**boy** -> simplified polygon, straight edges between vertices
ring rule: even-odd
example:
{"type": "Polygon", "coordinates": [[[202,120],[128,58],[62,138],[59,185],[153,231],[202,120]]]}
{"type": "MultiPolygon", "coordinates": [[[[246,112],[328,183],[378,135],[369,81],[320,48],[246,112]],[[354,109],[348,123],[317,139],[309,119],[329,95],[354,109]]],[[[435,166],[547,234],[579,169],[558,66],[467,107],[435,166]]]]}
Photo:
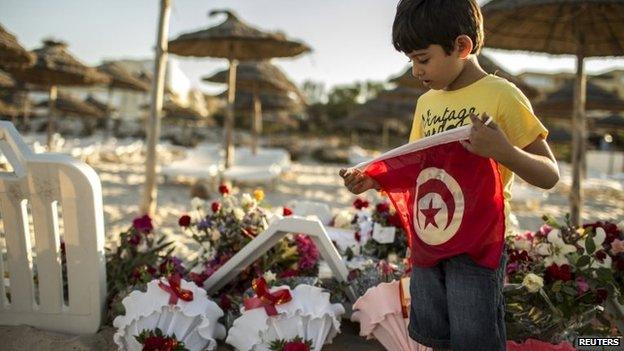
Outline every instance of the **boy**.
{"type": "MultiPolygon", "coordinates": [[[[509,223],[509,203],[514,173],[529,183],[544,189],[552,188],[560,178],[556,161],[546,141],[547,131],[533,113],[528,99],[511,83],[494,75],[489,75],[480,67],[476,58],[483,43],[483,19],[476,0],[400,0],[393,26],[393,43],[396,49],[406,54],[412,63],[412,75],[430,89],[418,99],[409,142],[464,125],[472,124],[469,140],[460,142],[470,152],[497,161],[504,189],[506,223],[509,223]],[[491,117],[491,123],[484,122],[491,117]]],[[[411,278],[411,311],[409,329],[410,336],[419,343],[437,350],[505,350],[504,301],[502,291],[505,268],[505,255],[501,252],[500,266],[496,269],[480,266],[464,254],[441,260],[433,267],[413,266],[411,278]]],[[[367,190],[380,188],[377,182],[356,169],[339,171],[347,188],[355,195],[367,190]]]]}

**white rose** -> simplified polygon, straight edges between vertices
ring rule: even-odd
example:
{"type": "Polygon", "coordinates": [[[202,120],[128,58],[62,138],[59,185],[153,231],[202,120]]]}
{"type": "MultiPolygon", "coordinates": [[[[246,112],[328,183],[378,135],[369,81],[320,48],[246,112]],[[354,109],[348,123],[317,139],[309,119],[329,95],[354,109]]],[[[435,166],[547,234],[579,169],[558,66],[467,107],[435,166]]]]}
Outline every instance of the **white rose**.
{"type": "Polygon", "coordinates": [[[531,241],[519,237],[515,237],[514,240],[513,245],[515,249],[519,250],[523,250],[529,252],[531,248],[531,241]]]}
{"type": "Polygon", "coordinates": [[[193,197],[191,201],[192,208],[195,209],[201,208],[203,207],[205,202],[204,200],[197,197],[193,197]]]}
{"type": "Polygon", "coordinates": [[[529,292],[534,293],[539,291],[543,286],[543,278],[537,275],[532,273],[528,273],[524,278],[522,284],[529,292]]]}
{"type": "Polygon", "coordinates": [[[334,219],[334,227],[341,228],[347,228],[351,226],[351,223],[353,219],[353,215],[348,211],[347,210],[343,210],[338,213],[334,219]]]}
{"type": "Polygon", "coordinates": [[[395,253],[390,253],[387,257],[387,259],[388,263],[395,264],[397,264],[399,260],[399,258],[397,254],[395,253]]]}
{"type": "Polygon", "coordinates": [[[238,208],[234,208],[234,209],[232,212],[235,217],[238,221],[242,221],[245,215],[245,213],[242,209],[238,208]]]}
{"type": "Polygon", "coordinates": [[[241,198],[241,205],[245,208],[247,209],[252,208],[256,205],[256,200],[248,193],[244,193],[241,198]]]}
{"type": "Polygon", "coordinates": [[[552,254],[551,247],[552,246],[548,243],[539,243],[535,248],[535,252],[539,255],[544,256],[548,256],[552,254]]]}

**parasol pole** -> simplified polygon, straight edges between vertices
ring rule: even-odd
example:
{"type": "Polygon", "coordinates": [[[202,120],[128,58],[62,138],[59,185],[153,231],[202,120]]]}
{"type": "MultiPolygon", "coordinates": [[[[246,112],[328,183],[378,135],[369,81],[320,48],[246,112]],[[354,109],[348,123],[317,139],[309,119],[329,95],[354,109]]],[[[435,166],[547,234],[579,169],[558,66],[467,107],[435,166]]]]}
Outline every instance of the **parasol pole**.
{"type": "Polygon", "coordinates": [[[142,202],[140,209],[142,213],[151,215],[155,214],[157,197],[156,180],[156,148],[157,142],[160,136],[160,120],[163,101],[167,56],[168,34],[171,0],[161,0],[158,34],[158,41],[156,46],[154,75],[154,79],[152,83],[150,112],[147,134],[147,148],[145,178],[145,184],[142,202]]]}
{"type": "Polygon", "coordinates": [[[49,110],[47,130],[47,143],[48,151],[52,151],[53,136],[55,129],[55,113],[54,113],[57,96],[57,87],[53,84],[49,89],[49,97],[48,104],[49,110]]]}
{"type": "Polygon", "coordinates": [[[230,56],[229,61],[228,88],[228,104],[226,113],[224,146],[225,150],[225,168],[227,169],[232,166],[234,157],[234,150],[232,138],[234,123],[234,107],[236,87],[236,73],[238,61],[230,56]]]}
{"type": "Polygon", "coordinates": [[[253,96],[253,100],[254,110],[252,118],[252,154],[257,156],[258,144],[259,136],[262,130],[262,110],[261,101],[259,96],[258,85],[254,83],[253,96]]]}
{"type": "Polygon", "coordinates": [[[584,37],[582,33],[578,33],[578,49],[576,57],[576,63],[577,67],[574,94],[574,112],[572,122],[573,135],[572,136],[572,186],[570,194],[571,210],[571,223],[576,226],[580,225],[581,219],[583,200],[583,190],[581,185],[582,179],[582,170],[584,166],[584,160],[586,137],[586,122],[585,115],[586,93],[586,77],[584,69],[584,56],[583,47],[584,37]]]}

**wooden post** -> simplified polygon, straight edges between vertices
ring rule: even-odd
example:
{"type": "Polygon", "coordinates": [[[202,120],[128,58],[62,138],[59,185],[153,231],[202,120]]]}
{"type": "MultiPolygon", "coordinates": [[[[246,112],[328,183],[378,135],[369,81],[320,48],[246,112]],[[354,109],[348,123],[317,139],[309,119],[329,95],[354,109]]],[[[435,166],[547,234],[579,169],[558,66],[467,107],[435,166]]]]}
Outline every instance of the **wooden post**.
{"type": "Polygon", "coordinates": [[[234,158],[234,150],[232,137],[234,126],[234,107],[236,88],[236,72],[238,61],[234,59],[230,58],[229,61],[228,90],[228,103],[226,117],[224,125],[225,129],[224,145],[225,151],[225,167],[226,169],[232,166],[234,158]]]}
{"type": "Polygon", "coordinates": [[[55,131],[55,107],[57,96],[57,87],[53,85],[49,87],[49,106],[48,104],[49,110],[47,130],[47,143],[48,151],[52,151],[53,135],[55,131]]]}
{"type": "Polygon", "coordinates": [[[145,179],[145,184],[141,208],[142,213],[152,215],[155,213],[157,197],[156,180],[156,167],[157,163],[156,154],[156,146],[160,136],[160,118],[163,101],[167,56],[168,34],[171,0],[161,0],[160,16],[155,57],[154,78],[152,84],[149,122],[147,132],[147,141],[145,179]]]}
{"type": "Polygon", "coordinates": [[[253,101],[254,111],[252,117],[252,154],[257,155],[258,144],[259,136],[262,131],[262,111],[261,102],[257,85],[254,86],[253,101]]]}
{"type": "Polygon", "coordinates": [[[584,70],[584,55],[582,51],[583,44],[579,44],[579,51],[577,54],[577,66],[576,79],[574,93],[574,112],[572,122],[572,182],[572,187],[570,191],[570,197],[571,207],[570,212],[572,225],[581,225],[582,206],[583,204],[582,171],[584,164],[584,159],[586,139],[586,125],[585,113],[586,91],[586,78],[584,70]]]}
{"type": "Polygon", "coordinates": [[[383,122],[382,127],[382,148],[383,150],[387,150],[389,147],[389,127],[388,123],[389,123],[387,120],[383,122]]]}

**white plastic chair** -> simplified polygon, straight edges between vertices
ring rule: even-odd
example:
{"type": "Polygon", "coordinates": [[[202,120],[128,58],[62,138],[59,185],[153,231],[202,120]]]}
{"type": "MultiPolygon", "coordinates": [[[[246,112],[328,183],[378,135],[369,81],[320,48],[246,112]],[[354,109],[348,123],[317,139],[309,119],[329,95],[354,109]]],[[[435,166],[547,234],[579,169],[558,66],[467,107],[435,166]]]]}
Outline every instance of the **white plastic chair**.
{"type": "Polygon", "coordinates": [[[0,240],[0,271],[5,277],[5,282],[0,285],[0,325],[17,325],[24,324],[48,330],[77,334],[94,333],[99,329],[106,295],[105,255],[104,250],[104,226],[101,185],[98,176],[92,168],[66,155],[56,154],[35,154],[28,147],[12,124],[8,122],[0,122],[0,148],[14,171],[0,173],[0,213],[5,240],[0,240]],[[64,242],[67,278],[67,296],[63,291],[61,236],[64,242]]]}

